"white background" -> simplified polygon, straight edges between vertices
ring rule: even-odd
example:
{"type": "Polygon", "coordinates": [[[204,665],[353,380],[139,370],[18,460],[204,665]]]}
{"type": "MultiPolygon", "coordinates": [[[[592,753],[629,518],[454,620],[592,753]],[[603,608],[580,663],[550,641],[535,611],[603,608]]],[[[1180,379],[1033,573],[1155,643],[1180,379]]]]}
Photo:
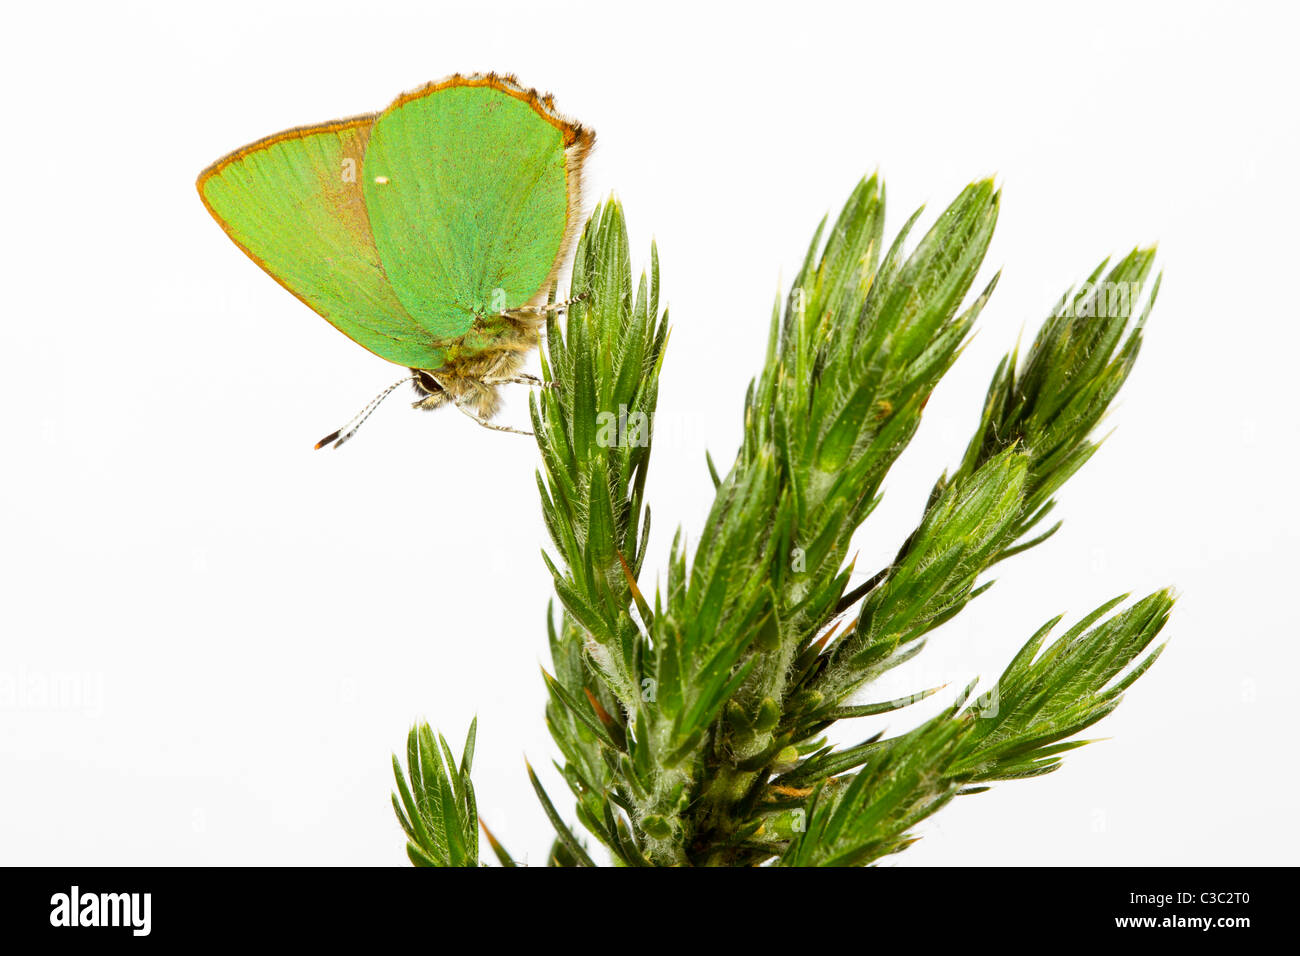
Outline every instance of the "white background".
{"type": "MultiPolygon", "coordinates": [[[[390,760],[414,718],[426,717],[459,743],[472,714],[481,718],[476,780],[482,815],[517,856],[542,864],[551,837],[523,771],[526,754],[569,808],[542,720],[547,586],[531,441],[489,432],[454,414],[418,415],[394,400],[341,452],[310,448],[395,376],[396,369],[348,341],[256,269],[208,217],[192,187],[198,171],[226,151],[285,127],[381,109],[399,92],[458,70],[513,71],[599,133],[588,168],[589,201],[615,190],[626,206],[638,268],[657,238],[672,323],[649,490],[655,525],[645,584],[652,587],[675,525],[697,534],[711,498],[703,450],[727,462],[738,443],[743,387],[760,366],[772,298],[797,267],[816,221],[876,167],[888,182],[891,232],[922,202],[931,218],[971,179],[996,173],[1005,199],[984,275],[1006,268],[975,340],[930,404],[923,430],[887,481],[885,502],[858,537],[864,575],[886,561],[915,520],[933,478],[960,456],[997,359],[1104,256],[1159,239],[1165,282],[1141,359],[1109,421],[1116,433],[1059,497],[1065,527],[1049,544],[998,568],[998,581],[881,693],[996,674],[1031,631],[1057,612],[1076,617],[1117,593],[1179,588],[1166,655],[1093,735],[1113,738],[1068,755],[1062,772],[960,801],[920,828],[926,838],[891,864],[1209,864],[1295,862],[1296,512],[1296,124],[1295,8],[1241,4],[843,4],[735,5],[369,4],[35,5],[6,14],[2,236],[5,269],[0,388],[6,419],[0,497],[0,864],[402,864],[404,843],[389,806],[390,760]]],[[[900,731],[926,715],[924,705],[884,722],[900,731]]],[[[517,400],[504,420],[525,421],[517,400]]]]}

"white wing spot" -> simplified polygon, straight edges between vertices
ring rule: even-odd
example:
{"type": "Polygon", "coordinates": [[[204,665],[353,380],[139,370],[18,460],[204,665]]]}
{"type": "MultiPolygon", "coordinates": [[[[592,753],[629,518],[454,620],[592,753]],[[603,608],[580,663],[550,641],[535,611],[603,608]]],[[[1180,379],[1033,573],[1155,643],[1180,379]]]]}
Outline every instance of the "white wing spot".
{"type": "Polygon", "coordinates": [[[388,177],[384,176],[376,176],[373,181],[378,185],[387,185],[389,181],[388,177]]]}

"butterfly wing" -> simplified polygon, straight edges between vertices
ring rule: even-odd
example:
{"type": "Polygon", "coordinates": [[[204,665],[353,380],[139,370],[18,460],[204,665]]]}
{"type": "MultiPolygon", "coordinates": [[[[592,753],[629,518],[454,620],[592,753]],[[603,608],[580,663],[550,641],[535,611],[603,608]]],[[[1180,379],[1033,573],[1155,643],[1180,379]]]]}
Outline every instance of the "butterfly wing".
{"type": "Polygon", "coordinates": [[[234,242],[278,282],[350,338],[384,359],[410,367],[437,368],[443,357],[425,326],[412,318],[388,281],[372,235],[360,181],[374,114],[316,126],[291,129],[245,147],[217,161],[200,175],[197,188],[206,207],[234,242]]]}
{"type": "Polygon", "coordinates": [[[406,311],[438,339],[454,339],[469,331],[475,316],[542,302],[565,257],[580,217],[580,169],[595,135],[554,112],[549,98],[519,87],[512,77],[489,75],[455,76],[402,96],[374,121],[367,149],[362,185],[374,243],[394,291],[406,311]]]}

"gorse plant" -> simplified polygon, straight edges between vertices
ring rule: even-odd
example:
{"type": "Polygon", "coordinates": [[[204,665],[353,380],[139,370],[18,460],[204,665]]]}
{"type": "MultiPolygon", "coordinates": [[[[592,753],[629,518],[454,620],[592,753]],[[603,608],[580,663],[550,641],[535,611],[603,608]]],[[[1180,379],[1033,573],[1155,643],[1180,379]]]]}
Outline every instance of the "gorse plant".
{"type": "MultiPolygon", "coordinates": [[[[820,225],[788,296],[774,307],[766,363],[744,399],[744,441],[725,475],[707,461],[717,496],[692,556],[678,534],[670,548],[665,586],[649,598],[640,586],[651,514],[644,493],[668,318],[659,309],[658,258],[634,288],[623,213],[613,199],[595,210],[576,249],[567,318],[550,320],[542,363],[549,387],[532,396],[532,417],[543,464],[537,482],[554,552],[545,556],[559,602],[547,615],[554,674],[545,674],[548,722],[581,825],[621,865],[865,865],[908,846],[912,826],[957,796],[979,792],[992,782],[1051,773],[1064,752],[1087,742],[1074,736],[1109,713],[1161,650],[1151,648],[1174,599],[1161,590],[1117,611],[1124,597],[1105,603],[1048,644],[1059,617],[1035,632],[993,686],[968,685],[941,713],[907,733],[835,748],[823,736],[836,721],[893,712],[938,690],[873,703],[869,687],[883,674],[921,651],[929,635],[989,586],[978,579],[992,565],[1044,541],[1060,524],[1042,530],[1058,489],[1098,448],[1092,433],[1133,366],[1158,281],[1145,293],[1155,252],[1139,248],[1066,295],[1023,357],[1009,353],[995,372],[977,430],[956,470],[937,479],[919,522],[889,565],[850,591],[850,539],[879,503],[882,480],[918,428],[926,400],[958,356],[997,279],[967,302],[996,223],[1000,196],[988,180],[965,188],[909,254],[904,245],[920,211],[884,246],[884,191],[875,176],[860,182],[833,226],[820,225]]],[[[459,766],[446,742],[421,725],[410,732],[407,785],[397,758],[395,806],[416,864],[478,865],[477,821],[470,774],[474,729],[459,766]]],[[[557,834],[550,864],[594,866],[593,845],[571,828],[529,767],[530,779],[557,834]]],[[[507,850],[486,834],[500,863],[515,865],[507,850]]]]}

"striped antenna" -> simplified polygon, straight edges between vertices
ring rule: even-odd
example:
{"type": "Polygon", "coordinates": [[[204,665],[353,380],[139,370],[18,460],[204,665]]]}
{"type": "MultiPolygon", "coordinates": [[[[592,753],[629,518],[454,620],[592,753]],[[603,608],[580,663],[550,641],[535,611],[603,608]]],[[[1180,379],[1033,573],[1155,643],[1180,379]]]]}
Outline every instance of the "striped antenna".
{"type": "Polygon", "coordinates": [[[406,382],[411,381],[412,377],[408,375],[390,385],[376,396],[346,425],[328,435],[315,444],[314,448],[318,450],[328,445],[338,448],[351,438],[368,418],[393,391],[406,382]]]}

